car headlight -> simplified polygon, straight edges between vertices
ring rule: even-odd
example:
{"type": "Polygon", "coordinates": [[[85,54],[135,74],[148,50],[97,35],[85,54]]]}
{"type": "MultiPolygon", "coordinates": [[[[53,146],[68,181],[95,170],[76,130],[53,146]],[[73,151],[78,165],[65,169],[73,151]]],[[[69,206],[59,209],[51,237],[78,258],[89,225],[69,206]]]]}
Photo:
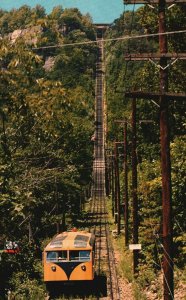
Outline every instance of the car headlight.
{"type": "Polygon", "coordinates": [[[86,266],[84,265],[80,267],[82,268],[81,269],[84,271],[86,271],[86,266]]]}
{"type": "Polygon", "coordinates": [[[52,266],[51,269],[54,273],[56,270],[56,266],[52,266]]]}

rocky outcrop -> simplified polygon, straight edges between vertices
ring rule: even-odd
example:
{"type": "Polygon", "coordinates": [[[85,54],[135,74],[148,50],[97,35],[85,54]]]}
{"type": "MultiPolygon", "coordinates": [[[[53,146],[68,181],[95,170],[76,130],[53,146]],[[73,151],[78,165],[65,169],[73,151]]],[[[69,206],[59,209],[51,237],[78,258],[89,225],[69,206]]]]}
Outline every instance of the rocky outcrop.
{"type": "Polygon", "coordinates": [[[45,71],[50,71],[54,65],[55,59],[55,57],[50,57],[52,56],[48,57],[45,59],[45,63],[43,67],[44,67],[45,71]]]}
{"type": "Polygon", "coordinates": [[[16,43],[15,42],[18,38],[22,38],[30,45],[36,46],[37,44],[38,39],[41,35],[43,31],[43,29],[41,25],[37,25],[29,28],[23,29],[18,29],[9,34],[8,37],[12,43],[16,43]]]}

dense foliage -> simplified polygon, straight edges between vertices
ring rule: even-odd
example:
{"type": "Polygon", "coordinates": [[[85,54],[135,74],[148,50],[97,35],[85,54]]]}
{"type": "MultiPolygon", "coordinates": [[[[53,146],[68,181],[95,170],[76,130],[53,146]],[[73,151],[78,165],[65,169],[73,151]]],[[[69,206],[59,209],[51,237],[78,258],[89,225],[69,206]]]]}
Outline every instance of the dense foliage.
{"type": "Polygon", "coordinates": [[[44,239],[50,237],[59,230],[74,226],[77,221],[76,215],[81,213],[80,207],[83,196],[91,178],[92,152],[91,138],[93,131],[94,109],[94,91],[95,85],[94,78],[97,49],[96,45],[89,45],[85,47],[61,47],[56,49],[40,51],[31,48],[54,44],[64,44],[83,41],[95,40],[95,31],[89,16],[84,16],[76,9],[64,9],[56,6],[48,16],[43,7],[37,6],[32,9],[26,5],[19,9],[8,12],[1,11],[0,18],[0,24],[2,38],[0,42],[0,114],[1,121],[0,134],[0,203],[1,250],[5,240],[15,240],[20,242],[21,251],[15,258],[3,253],[0,272],[2,294],[4,293],[3,288],[16,290],[18,295],[32,299],[38,299],[37,293],[43,293],[43,288],[33,289],[37,280],[41,277],[41,267],[37,260],[41,258],[42,243],[44,239]],[[44,68],[49,56],[52,61],[49,69],[44,68]]]}

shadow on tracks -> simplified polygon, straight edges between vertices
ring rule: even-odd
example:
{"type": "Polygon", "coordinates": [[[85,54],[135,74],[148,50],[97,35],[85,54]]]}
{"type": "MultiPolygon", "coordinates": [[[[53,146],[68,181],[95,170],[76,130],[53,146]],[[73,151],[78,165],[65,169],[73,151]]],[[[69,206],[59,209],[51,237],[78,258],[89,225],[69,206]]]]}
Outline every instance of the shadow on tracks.
{"type": "Polygon", "coordinates": [[[107,279],[105,275],[100,275],[95,277],[95,278],[92,282],[88,281],[75,282],[59,283],[51,283],[53,284],[47,286],[47,290],[48,290],[50,296],[50,300],[59,299],[78,299],[82,298],[83,299],[87,299],[87,297],[99,297],[99,298],[108,296],[107,295],[107,279]]]}
{"type": "Polygon", "coordinates": [[[103,219],[101,222],[102,226],[103,225],[106,223],[103,220],[104,220],[105,213],[104,213],[98,212],[100,213],[88,213],[84,214],[84,216],[80,219],[82,220],[77,220],[77,217],[76,220],[74,223],[74,225],[78,228],[82,227],[83,226],[84,228],[88,227],[86,228],[91,228],[95,226],[99,226],[100,224],[100,219],[103,219]]]}

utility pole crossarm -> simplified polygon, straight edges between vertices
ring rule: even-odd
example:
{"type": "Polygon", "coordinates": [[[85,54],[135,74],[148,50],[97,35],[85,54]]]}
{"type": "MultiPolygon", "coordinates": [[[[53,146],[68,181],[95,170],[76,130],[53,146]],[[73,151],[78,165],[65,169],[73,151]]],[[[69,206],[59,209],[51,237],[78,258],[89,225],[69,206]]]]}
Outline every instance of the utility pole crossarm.
{"type": "Polygon", "coordinates": [[[133,98],[135,97],[136,98],[152,100],[159,100],[160,96],[164,96],[169,100],[186,100],[186,93],[163,93],[165,94],[157,93],[151,93],[140,91],[132,91],[130,92],[126,92],[125,95],[126,97],[133,98]]]}
{"type": "Polygon", "coordinates": [[[155,60],[159,60],[161,58],[167,58],[173,60],[178,59],[182,60],[186,60],[186,53],[138,53],[134,54],[125,54],[124,57],[126,61],[136,61],[141,60],[139,61],[145,60],[143,61],[151,59],[155,60]]]}

